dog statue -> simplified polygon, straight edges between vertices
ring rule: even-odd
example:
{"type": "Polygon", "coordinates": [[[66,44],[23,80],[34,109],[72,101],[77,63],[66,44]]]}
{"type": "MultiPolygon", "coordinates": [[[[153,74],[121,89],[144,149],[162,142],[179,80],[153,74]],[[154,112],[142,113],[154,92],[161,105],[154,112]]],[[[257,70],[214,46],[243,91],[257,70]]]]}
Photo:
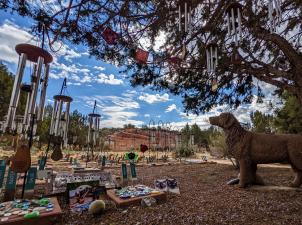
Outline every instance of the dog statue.
{"type": "Polygon", "coordinates": [[[280,163],[286,162],[290,163],[295,173],[295,178],[291,186],[294,187],[299,187],[302,183],[302,135],[292,134],[281,134],[279,135],[256,133],[245,130],[231,113],[222,113],[218,116],[212,117],[209,118],[211,124],[223,128],[226,136],[226,141],[230,154],[240,162],[240,179],[239,186],[244,187],[255,184],[263,184],[262,179],[256,174],[257,168],[257,164],[280,163]]]}

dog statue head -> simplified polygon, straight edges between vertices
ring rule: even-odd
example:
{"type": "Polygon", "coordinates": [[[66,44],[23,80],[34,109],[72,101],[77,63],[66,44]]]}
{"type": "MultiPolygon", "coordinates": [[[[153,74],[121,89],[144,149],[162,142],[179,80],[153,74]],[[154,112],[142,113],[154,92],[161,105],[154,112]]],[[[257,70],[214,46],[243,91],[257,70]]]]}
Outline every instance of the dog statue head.
{"type": "Polygon", "coordinates": [[[239,123],[236,118],[235,118],[233,114],[229,113],[222,113],[218,116],[212,117],[209,118],[210,124],[218,126],[224,129],[228,129],[234,125],[239,123]]]}

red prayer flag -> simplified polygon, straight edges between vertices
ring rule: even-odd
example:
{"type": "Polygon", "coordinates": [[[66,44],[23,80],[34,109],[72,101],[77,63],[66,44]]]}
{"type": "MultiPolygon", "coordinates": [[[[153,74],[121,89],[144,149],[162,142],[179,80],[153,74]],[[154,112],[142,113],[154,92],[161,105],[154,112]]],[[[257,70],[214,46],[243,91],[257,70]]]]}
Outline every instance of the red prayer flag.
{"type": "Polygon", "coordinates": [[[143,50],[139,48],[138,47],[136,51],[135,58],[136,60],[142,63],[147,63],[148,55],[149,57],[149,52],[143,50]]]}
{"type": "Polygon", "coordinates": [[[106,42],[110,45],[113,45],[117,43],[117,39],[119,38],[119,35],[111,29],[108,27],[103,31],[102,36],[106,42]]]}
{"type": "Polygon", "coordinates": [[[180,66],[182,61],[179,57],[170,57],[168,60],[170,64],[177,65],[175,66],[180,66]]]}
{"type": "Polygon", "coordinates": [[[147,151],[148,151],[148,147],[146,145],[142,144],[140,146],[140,151],[143,153],[147,151]]]}

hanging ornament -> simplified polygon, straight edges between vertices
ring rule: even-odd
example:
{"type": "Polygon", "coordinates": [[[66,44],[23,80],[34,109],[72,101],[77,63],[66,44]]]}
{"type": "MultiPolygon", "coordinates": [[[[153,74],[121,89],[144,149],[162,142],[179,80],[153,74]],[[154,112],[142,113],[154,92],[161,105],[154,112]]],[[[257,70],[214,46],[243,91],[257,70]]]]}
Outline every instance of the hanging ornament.
{"type": "Polygon", "coordinates": [[[117,41],[119,37],[119,35],[110,28],[108,27],[103,31],[102,36],[106,42],[110,45],[114,45],[117,44],[117,41]]]}
{"type": "Polygon", "coordinates": [[[207,66],[207,70],[208,74],[214,74],[216,70],[216,68],[218,64],[218,45],[215,43],[211,43],[206,46],[206,54],[207,66]]]}
{"type": "Polygon", "coordinates": [[[92,113],[88,114],[88,120],[89,124],[88,131],[87,142],[88,146],[92,147],[92,148],[96,146],[98,142],[99,136],[100,121],[101,115],[97,113],[96,114],[97,104],[95,100],[93,111],[92,113]]]}
{"type": "MultiPolygon", "coordinates": [[[[22,87],[22,80],[25,70],[26,65],[28,61],[33,62],[33,74],[31,74],[31,83],[30,87],[25,88],[28,93],[27,100],[26,108],[24,113],[23,126],[22,132],[28,131],[27,130],[30,125],[30,120],[36,112],[36,102],[41,78],[44,77],[43,79],[47,82],[48,78],[48,68],[53,59],[51,55],[47,51],[42,48],[33,45],[27,44],[18,44],[15,48],[16,52],[20,55],[19,60],[17,71],[14,82],[8,111],[7,115],[6,120],[3,127],[5,131],[12,131],[12,127],[17,127],[13,124],[15,123],[16,112],[19,102],[20,94],[22,87]]],[[[43,94],[40,98],[40,103],[39,107],[44,107],[45,97],[43,94]]],[[[46,86],[43,86],[42,91],[46,91],[46,86]]],[[[41,120],[40,116],[37,120],[41,120]]]]}
{"type": "Polygon", "coordinates": [[[269,0],[268,3],[268,11],[270,27],[270,31],[271,33],[276,32],[276,27],[280,25],[281,21],[282,14],[281,7],[281,0],[269,0]]]}
{"type": "Polygon", "coordinates": [[[180,58],[183,60],[185,60],[187,55],[187,49],[185,44],[183,44],[182,47],[180,54],[180,58]]]}
{"type": "Polygon", "coordinates": [[[241,65],[241,61],[240,56],[237,49],[234,49],[231,56],[231,60],[232,64],[237,65],[241,65]]]}
{"type": "Polygon", "coordinates": [[[218,88],[218,85],[217,78],[213,78],[211,82],[211,89],[214,93],[218,88]]]}
{"type": "Polygon", "coordinates": [[[69,120],[70,104],[73,100],[72,98],[65,93],[67,88],[67,79],[65,78],[63,82],[60,94],[54,96],[54,103],[51,121],[50,128],[50,135],[56,137],[63,140],[64,146],[66,146],[68,142],[68,132],[69,120]]]}
{"type": "Polygon", "coordinates": [[[187,33],[190,29],[192,20],[191,14],[192,16],[192,4],[190,0],[186,0],[184,1],[180,1],[178,8],[178,16],[179,28],[179,32],[185,31],[183,32],[187,33]]]}
{"type": "Polygon", "coordinates": [[[237,47],[242,38],[242,14],[241,16],[242,9],[242,5],[238,3],[231,3],[227,9],[226,8],[227,17],[228,35],[232,38],[236,45],[237,47]]]}
{"type": "Polygon", "coordinates": [[[175,66],[179,67],[180,66],[182,61],[181,58],[177,57],[170,57],[168,60],[169,63],[175,66]]]}
{"type": "Polygon", "coordinates": [[[146,64],[148,59],[149,54],[150,53],[139,48],[137,48],[135,54],[135,59],[140,63],[146,64]]]}

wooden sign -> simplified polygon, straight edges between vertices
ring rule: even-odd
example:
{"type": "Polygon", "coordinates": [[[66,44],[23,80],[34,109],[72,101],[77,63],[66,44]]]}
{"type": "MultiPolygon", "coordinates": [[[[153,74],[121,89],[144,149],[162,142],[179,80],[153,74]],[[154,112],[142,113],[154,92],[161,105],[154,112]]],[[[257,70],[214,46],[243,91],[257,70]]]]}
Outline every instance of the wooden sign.
{"type": "Polygon", "coordinates": [[[46,162],[46,158],[44,155],[39,161],[39,170],[44,170],[46,162]]]}
{"type": "Polygon", "coordinates": [[[134,163],[130,163],[130,167],[131,175],[132,180],[136,180],[137,179],[136,166],[134,163]]]}
{"type": "Polygon", "coordinates": [[[122,163],[122,174],[123,180],[127,180],[128,179],[127,166],[125,163],[122,163]]]}
{"type": "Polygon", "coordinates": [[[16,173],[10,169],[9,168],[6,184],[6,188],[4,196],[4,201],[12,201],[14,199],[16,184],[17,177],[17,173],[16,173]]]}
{"type": "Polygon", "coordinates": [[[4,179],[5,172],[6,168],[6,163],[4,159],[0,164],[0,188],[2,188],[4,179]],[[4,160],[4,164],[3,162],[4,160]]]}
{"type": "Polygon", "coordinates": [[[25,186],[25,190],[33,190],[35,186],[35,183],[37,175],[37,169],[36,167],[32,167],[28,170],[27,177],[25,186]]]}
{"type": "Polygon", "coordinates": [[[105,167],[106,163],[106,156],[103,156],[102,159],[102,164],[101,162],[102,167],[105,167]]]}
{"type": "Polygon", "coordinates": [[[7,190],[15,190],[17,175],[17,173],[16,173],[10,169],[9,169],[7,178],[6,187],[7,190]]]}

